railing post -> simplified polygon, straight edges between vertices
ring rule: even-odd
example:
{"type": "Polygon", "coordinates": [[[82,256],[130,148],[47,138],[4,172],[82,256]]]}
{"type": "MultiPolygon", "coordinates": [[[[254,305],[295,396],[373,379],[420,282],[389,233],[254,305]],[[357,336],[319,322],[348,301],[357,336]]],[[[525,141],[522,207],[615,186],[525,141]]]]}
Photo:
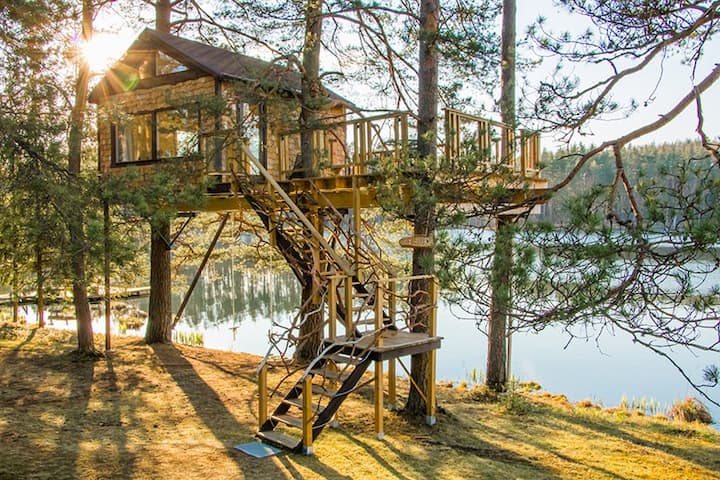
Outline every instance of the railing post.
{"type": "MultiPolygon", "coordinates": [[[[384,289],[380,280],[379,280],[376,286],[375,294],[374,315],[374,326],[376,332],[381,330],[383,326],[384,300],[384,289]]],[[[380,347],[382,344],[382,337],[377,340],[380,347]]]]}
{"type": "Polygon", "coordinates": [[[353,221],[353,232],[354,254],[354,270],[359,280],[361,278],[360,257],[361,244],[362,240],[361,235],[362,222],[361,211],[361,201],[358,178],[355,174],[352,178],[353,221]]]}
{"type": "Polygon", "coordinates": [[[308,375],[304,378],[303,385],[303,390],[302,399],[303,409],[302,413],[303,431],[302,441],[303,447],[303,453],[306,455],[311,455],[314,453],[313,442],[313,428],[312,421],[313,417],[312,406],[312,375],[308,375]]]}
{"type": "Polygon", "coordinates": [[[261,368],[258,374],[258,412],[258,418],[259,428],[261,429],[267,420],[268,416],[268,404],[267,381],[267,366],[265,363],[261,368]]]}
{"type": "MultiPolygon", "coordinates": [[[[396,370],[396,359],[388,359],[388,407],[391,411],[397,409],[396,370]]],[[[395,325],[396,319],[396,283],[394,280],[390,280],[387,287],[388,293],[388,312],[391,325],[395,325]]]]}
{"type": "Polygon", "coordinates": [[[331,341],[335,341],[337,333],[337,323],[336,325],[337,317],[337,286],[338,282],[337,277],[333,276],[330,280],[328,296],[328,309],[329,313],[328,336],[331,341]]]}
{"type": "MultiPolygon", "coordinates": [[[[429,351],[429,363],[427,371],[427,394],[426,405],[427,409],[426,418],[426,423],[431,426],[436,423],[436,384],[435,380],[436,372],[436,350],[429,351]]],[[[438,288],[436,278],[432,276],[429,283],[429,299],[431,303],[431,309],[429,318],[428,335],[434,338],[437,334],[437,319],[438,297],[438,288]]]]}
{"type": "Polygon", "coordinates": [[[350,338],[354,336],[353,319],[353,297],[352,276],[345,276],[344,281],[345,311],[346,310],[345,318],[345,322],[346,338],[350,338]]]}

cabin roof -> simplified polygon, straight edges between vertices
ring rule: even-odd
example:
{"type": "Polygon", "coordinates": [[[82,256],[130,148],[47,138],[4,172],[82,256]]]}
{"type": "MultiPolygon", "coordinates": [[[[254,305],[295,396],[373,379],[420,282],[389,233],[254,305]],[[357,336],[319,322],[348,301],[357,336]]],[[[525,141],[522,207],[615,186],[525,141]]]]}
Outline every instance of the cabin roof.
{"type": "MultiPolygon", "coordinates": [[[[117,63],[131,63],[132,52],[152,51],[156,50],[164,52],[187,66],[205,73],[218,79],[228,79],[246,82],[261,82],[267,89],[276,88],[287,93],[299,94],[301,90],[301,74],[287,65],[266,61],[221,48],[146,28],[131,45],[123,56],[117,63]]],[[[96,103],[103,97],[114,94],[108,91],[108,72],[90,94],[90,101],[96,103]]],[[[353,107],[350,101],[326,88],[330,100],[353,107]]]]}

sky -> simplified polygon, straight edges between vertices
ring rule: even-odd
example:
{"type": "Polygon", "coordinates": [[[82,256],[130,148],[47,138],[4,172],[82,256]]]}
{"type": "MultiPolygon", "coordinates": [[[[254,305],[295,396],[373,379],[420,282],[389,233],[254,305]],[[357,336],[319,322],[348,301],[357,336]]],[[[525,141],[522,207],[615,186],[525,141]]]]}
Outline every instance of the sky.
{"type": "MultiPolygon", "coordinates": [[[[575,137],[576,141],[597,144],[620,136],[642,125],[656,120],[692,89],[691,69],[676,57],[667,59],[663,62],[656,61],[646,70],[620,83],[613,99],[627,105],[633,98],[641,105],[629,119],[593,122],[591,129],[594,135],[586,137],[575,137]]],[[[545,17],[549,28],[556,31],[567,29],[577,32],[587,27],[554,4],[552,0],[518,0],[518,39],[527,31],[527,27],[541,15],[545,17]]],[[[697,123],[694,106],[665,127],[638,140],[633,144],[661,143],[696,138],[695,130],[697,123]]],[[[716,85],[703,94],[704,128],[707,134],[717,140],[720,130],[720,85],[716,85]]],[[[697,84],[713,67],[720,56],[720,43],[717,39],[705,46],[705,58],[696,73],[697,84]]],[[[589,84],[608,72],[608,68],[593,68],[578,66],[572,72],[579,76],[584,84],[589,84]]],[[[531,78],[535,83],[551,72],[554,64],[550,61],[545,62],[531,78]]],[[[544,145],[554,144],[552,136],[544,136],[544,145]]]]}
{"type": "MultiPolygon", "coordinates": [[[[681,64],[678,58],[669,58],[662,62],[656,61],[648,69],[622,82],[612,98],[625,106],[635,99],[640,106],[630,118],[599,121],[590,124],[591,135],[574,137],[572,142],[598,143],[618,137],[642,125],[653,121],[669,109],[692,88],[690,67],[681,64]]],[[[522,39],[528,27],[542,15],[547,19],[547,28],[554,31],[561,31],[569,28],[577,33],[587,27],[576,17],[571,16],[553,4],[553,0],[518,0],[518,40],[522,39]]],[[[663,128],[632,143],[638,144],[672,142],[697,137],[694,132],[697,122],[693,107],[663,128]]],[[[101,44],[99,55],[111,54],[117,58],[144,28],[136,23],[117,25],[117,15],[98,19],[99,27],[120,30],[120,37],[111,37],[101,44]]],[[[705,116],[705,130],[711,138],[717,138],[720,133],[720,85],[716,85],[703,95],[703,108],[705,116]]],[[[720,41],[716,40],[706,46],[704,59],[695,75],[698,81],[714,66],[714,61],[720,58],[720,41]]],[[[589,84],[608,72],[607,67],[574,66],[569,72],[579,77],[584,84],[589,84]]],[[[543,58],[542,63],[529,76],[530,85],[524,86],[532,92],[534,86],[553,72],[555,62],[549,58],[543,58]]],[[[363,90],[353,86],[339,86],[340,92],[355,92],[348,97],[362,106],[362,98],[372,98],[356,92],[363,90]]],[[[559,135],[543,135],[543,146],[550,149],[561,145],[559,135]]],[[[540,58],[539,53],[522,49],[521,55],[534,60],[540,58]]]]}

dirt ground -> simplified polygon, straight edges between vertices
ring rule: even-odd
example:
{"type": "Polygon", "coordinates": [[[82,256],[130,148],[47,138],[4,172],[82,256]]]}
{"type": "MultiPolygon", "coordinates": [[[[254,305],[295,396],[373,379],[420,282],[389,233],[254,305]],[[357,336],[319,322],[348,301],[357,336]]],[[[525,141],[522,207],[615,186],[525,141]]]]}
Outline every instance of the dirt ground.
{"type": "Polygon", "coordinates": [[[257,423],[257,398],[254,372],[259,359],[254,356],[175,345],[146,346],[137,338],[115,338],[112,352],[98,361],[81,360],[72,354],[73,340],[71,333],[0,325],[0,479],[103,479],[107,478],[244,479],[320,478],[347,479],[610,478],[720,478],[720,435],[706,426],[684,424],[568,404],[561,396],[538,394],[519,396],[512,401],[475,401],[470,392],[448,386],[440,388],[438,424],[432,428],[409,421],[394,412],[385,412],[385,439],[379,442],[374,434],[370,386],[347,401],[340,412],[340,428],[326,429],[316,442],[314,456],[285,453],[263,459],[254,459],[234,449],[234,445],[253,441],[257,423]]]}

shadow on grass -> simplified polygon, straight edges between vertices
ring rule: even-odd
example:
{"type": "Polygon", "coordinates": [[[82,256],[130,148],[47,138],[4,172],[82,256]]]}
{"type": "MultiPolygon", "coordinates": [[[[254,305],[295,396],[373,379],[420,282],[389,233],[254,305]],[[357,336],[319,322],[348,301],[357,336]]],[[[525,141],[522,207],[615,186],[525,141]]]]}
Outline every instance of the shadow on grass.
{"type": "Polygon", "coordinates": [[[296,455],[295,459],[305,467],[311,470],[322,478],[328,479],[349,480],[353,480],[353,477],[348,475],[344,475],[319,461],[316,456],[300,456],[300,454],[292,454],[288,453],[277,458],[281,462],[293,479],[300,480],[305,478],[288,459],[288,455],[296,455]]]}
{"type": "Polygon", "coordinates": [[[37,330],[33,328],[27,337],[14,347],[4,352],[0,369],[0,412],[12,412],[12,414],[0,414],[4,421],[0,433],[0,478],[78,478],[83,476],[83,445],[86,435],[85,427],[96,362],[81,360],[71,353],[64,352],[50,355],[19,355],[22,349],[33,340],[37,330]]]}
{"type": "MultiPolygon", "coordinates": [[[[175,382],[182,390],[193,407],[197,416],[220,442],[224,445],[228,457],[232,459],[245,474],[246,478],[253,478],[254,469],[250,471],[244,471],[255,464],[240,458],[241,453],[233,448],[240,435],[250,437],[254,436],[254,430],[249,430],[247,426],[240,423],[227,408],[219,397],[217,392],[196,372],[193,366],[178,349],[171,345],[165,344],[155,344],[151,346],[157,357],[175,382]]],[[[278,478],[283,475],[276,466],[267,462],[263,464],[264,468],[276,468],[278,478]]]]}
{"type": "MultiPolygon", "coordinates": [[[[689,446],[685,448],[678,447],[641,438],[630,433],[611,421],[598,417],[587,419],[582,415],[574,414],[555,409],[548,408],[545,414],[552,418],[603,434],[608,435],[644,448],[653,449],[692,463],[703,468],[720,472],[720,447],[707,447],[689,446]],[[706,461],[710,458],[715,459],[710,464],[706,461]]],[[[655,430],[666,435],[671,435],[671,427],[655,430]]]]}

